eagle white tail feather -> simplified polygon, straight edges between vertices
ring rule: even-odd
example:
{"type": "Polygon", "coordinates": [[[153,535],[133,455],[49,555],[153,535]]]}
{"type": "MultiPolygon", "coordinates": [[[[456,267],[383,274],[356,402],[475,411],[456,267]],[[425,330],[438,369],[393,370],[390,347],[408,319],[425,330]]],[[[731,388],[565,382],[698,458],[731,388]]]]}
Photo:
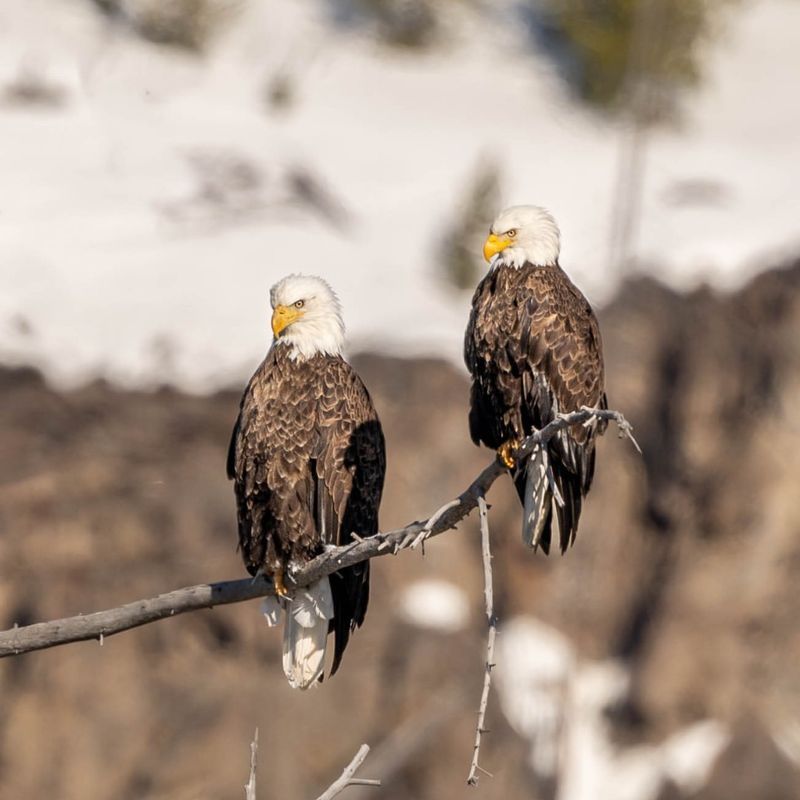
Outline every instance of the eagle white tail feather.
{"type": "Polygon", "coordinates": [[[329,623],[334,614],[333,599],[329,578],[325,577],[315,583],[298,591],[286,607],[283,637],[283,668],[290,685],[294,688],[306,689],[317,681],[323,673],[325,652],[329,623]]]}
{"type": "Polygon", "coordinates": [[[261,610],[269,627],[274,627],[279,624],[282,610],[278,596],[271,595],[263,599],[261,606],[261,610]]]}
{"type": "Polygon", "coordinates": [[[524,543],[533,549],[538,546],[547,518],[547,509],[552,500],[552,494],[548,474],[550,470],[547,449],[536,445],[525,467],[526,471],[526,483],[524,497],[522,538],[524,543]]]}

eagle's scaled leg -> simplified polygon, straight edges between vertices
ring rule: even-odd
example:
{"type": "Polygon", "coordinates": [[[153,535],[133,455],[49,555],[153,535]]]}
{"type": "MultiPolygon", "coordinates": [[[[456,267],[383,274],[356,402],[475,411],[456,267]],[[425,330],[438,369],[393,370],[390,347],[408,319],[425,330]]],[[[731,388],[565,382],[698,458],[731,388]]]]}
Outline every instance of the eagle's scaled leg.
{"type": "Polygon", "coordinates": [[[512,470],[515,468],[516,464],[515,460],[512,455],[519,447],[520,443],[516,438],[512,438],[503,443],[497,450],[497,456],[500,461],[507,469],[512,470]]]}

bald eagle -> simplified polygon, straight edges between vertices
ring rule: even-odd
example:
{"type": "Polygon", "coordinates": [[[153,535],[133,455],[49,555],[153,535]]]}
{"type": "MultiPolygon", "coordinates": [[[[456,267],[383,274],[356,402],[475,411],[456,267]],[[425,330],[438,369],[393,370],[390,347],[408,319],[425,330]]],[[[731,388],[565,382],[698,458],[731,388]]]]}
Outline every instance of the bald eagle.
{"type": "Polygon", "coordinates": [[[576,425],[558,434],[545,448],[539,447],[522,463],[514,463],[513,452],[529,434],[553,420],[556,414],[574,411],[584,406],[606,408],[602,346],[598,323],[589,303],[559,266],[560,232],[550,213],[536,206],[516,206],[503,211],[494,221],[484,245],[484,256],[492,266],[475,291],[465,339],[465,362],[472,377],[469,425],[472,440],[497,450],[499,458],[511,472],[523,509],[523,541],[549,554],[553,511],[558,521],[560,549],[563,553],[575,540],[583,499],[591,487],[595,466],[595,437],[604,430],[604,424],[576,425]]]}
{"type": "MultiPolygon", "coordinates": [[[[338,299],[327,283],[316,276],[290,275],[271,287],[273,345],[245,389],[231,439],[227,464],[228,477],[234,480],[238,517],[239,543],[245,566],[251,575],[262,574],[272,579],[284,614],[283,668],[291,686],[304,689],[322,678],[328,632],[335,634],[335,648],[330,674],[336,673],[351,632],[364,621],[369,597],[369,562],[355,564],[294,592],[286,584],[293,571],[324,551],[326,546],[349,543],[354,536],[367,537],[378,532],[378,514],[385,474],[385,446],[381,425],[366,387],[342,354],[344,327],[338,299]]],[[[277,621],[278,607],[267,616],[277,621]]]]}

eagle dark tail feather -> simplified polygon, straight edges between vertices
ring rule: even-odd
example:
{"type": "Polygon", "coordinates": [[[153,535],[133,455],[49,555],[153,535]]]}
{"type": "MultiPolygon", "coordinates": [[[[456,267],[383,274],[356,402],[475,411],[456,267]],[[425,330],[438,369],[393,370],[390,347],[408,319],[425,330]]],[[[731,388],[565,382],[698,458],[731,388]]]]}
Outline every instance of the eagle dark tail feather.
{"type": "Polygon", "coordinates": [[[534,549],[541,546],[545,553],[549,553],[551,537],[552,515],[552,493],[547,479],[546,472],[549,459],[546,449],[536,445],[533,452],[524,463],[520,464],[514,476],[514,481],[523,509],[522,539],[525,544],[534,549]]]}
{"type": "Polygon", "coordinates": [[[552,536],[553,510],[554,506],[559,530],[559,543],[562,554],[574,542],[582,506],[582,496],[579,478],[571,473],[553,457],[547,448],[537,446],[527,460],[519,466],[514,476],[514,481],[523,509],[522,539],[525,544],[535,550],[540,546],[545,554],[549,554],[552,536]]]}
{"type": "Polygon", "coordinates": [[[330,576],[331,587],[333,596],[334,617],[330,622],[329,630],[335,634],[334,656],[330,672],[331,676],[337,671],[352,631],[361,626],[366,616],[369,598],[369,588],[370,570],[368,561],[342,569],[330,576]]]}
{"type": "Polygon", "coordinates": [[[556,511],[559,523],[560,539],[560,547],[562,554],[575,542],[582,505],[582,495],[580,485],[580,478],[563,468],[554,470],[554,478],[564,504],[556,504],[556,511]]]}

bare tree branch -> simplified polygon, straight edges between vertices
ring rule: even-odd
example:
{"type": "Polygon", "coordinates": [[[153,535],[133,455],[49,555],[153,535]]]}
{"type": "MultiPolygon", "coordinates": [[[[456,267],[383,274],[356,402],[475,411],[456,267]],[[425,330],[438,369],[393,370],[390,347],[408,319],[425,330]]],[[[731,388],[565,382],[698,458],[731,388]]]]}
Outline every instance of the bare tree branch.
{"type": "Polygon", "coordinates": [[[491,683],[491,674],[494,667],[494,647],[497,628],[497,622],[493,609],[493,583],[488,516],[488,510],[485,500],[482,496],[478,499],[482,540],[482,551],[484,571],[486,615],[489,629],[488,633],[484,680],[478,715],[475,740],[472,759],[467,783],[472,786],[477,786],[479,780],[478,771],[492,777],[486,770],[479,766],[479,758],[482,735],[486,732],[485,725],[485,719],[491,683]]]}
{"type": "MultiPolygon", "coordinates": [[[[383,783],[388,784],[400,773],[423,751],[429,748],[444,727],[463,709],[466,698],[462,687],[450,686],[434,693],[427,704],[391,730],[385,738],[370,752],[370,772],[380,778],[383,783]]],[[[371,794],[366,790],[353,789],[347,796],[356,800],[368,800],[371,794]]]]}
{"type": "MultiPolygon", "coordinates": [[[[367,756],[370,750],[369,746],[364,743],[348,766],[344,770],[341,775],[317,800],[330,800],[340,793],[349,786],[365,786],[378,787],[382,784],[380,780],[355,778],[354,775],[367,756]]],[[[249,780],[245,787],[245,800],[257,800],[256,785],[256,773],[258,742],[258,728],[256,728],[254,738],[250,747],[251,752],[249,780]]]]}
{"type": "Polygon", "coordinates": [[[363,744],[350,763],[344,770],[339,778],[335,781],[330,786],[317,800],[331,800],[349,786],[354,785],[359,785],[380,786],[380,781],[374,780],[354,778],[354,774],[365,760],[370,750],[369,745],[363,744]]]}
{"type": "Polygon", "coordinates": [[[253,740],[251,744],[251,755],[249,780],[245,787],[245,800],[257,800],[256,787],[256,770],[258,743],[258,728],[256,728],[253,740]]]}
{"type": "MultiPolygon", "coordinates": [[[[101,641],[105,638],[129,629],[188,612],[249,600],[274,594],[274,588],[271,582],[259,576],[255,578],[196,585],[103,611],[9,629],[0,633],[0,658],[79,641],[94,639],[101,641]]],[[[485,468],[457,498],[447,503],[428,520],[414,522],[403,528],[366,538],[357,538],[351,544],[327,550],[291,575],[291,581],[298,587],[306,586],[342,568],[376,557],[398,552],[411,546],[423,534],[423,540],[452,529],[473,510],[498,477],[507,470],[496,459],[485,468]]],[[[514,454],[517,459],[527,456],[536,444],[546,444],[560,431],[574,425],[589,423],[592,419],[614,421],[617,425],[621,436],[626,435],[633,441],[630,425],[618,411],[585,408],[559,416],[543,428],[530,436],[514,454]]]]}

